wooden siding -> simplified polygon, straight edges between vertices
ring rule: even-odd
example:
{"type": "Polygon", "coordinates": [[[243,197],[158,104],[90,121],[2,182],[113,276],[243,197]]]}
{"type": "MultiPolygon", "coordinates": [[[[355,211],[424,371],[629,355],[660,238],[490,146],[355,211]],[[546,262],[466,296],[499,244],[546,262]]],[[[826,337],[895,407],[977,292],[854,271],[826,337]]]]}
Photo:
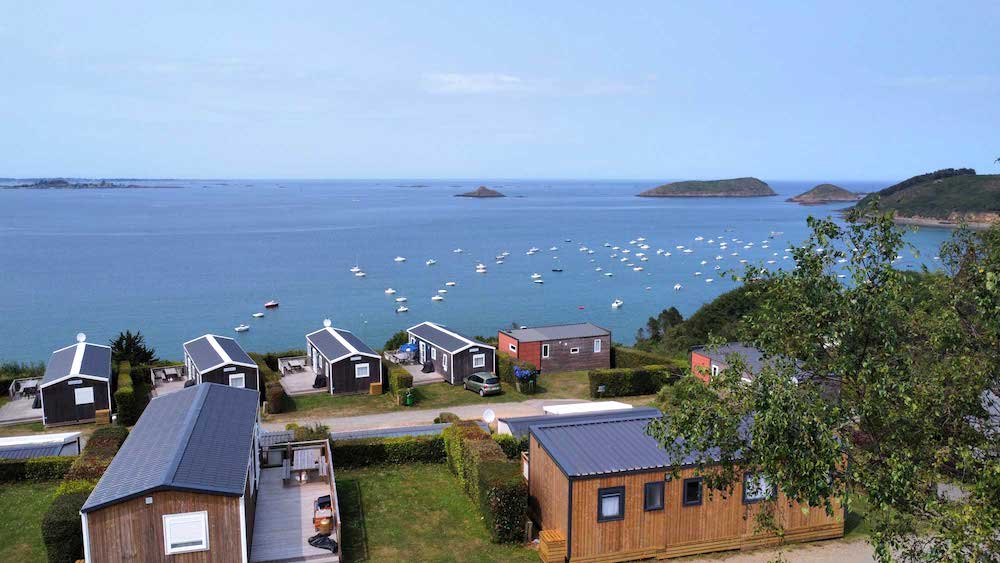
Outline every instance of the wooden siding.
{"type": "Polygon", "coordinates": [[[380,374],[381,363],[380,359],[367,356],[351,356],[330,365],[329,373],[330,375],[328,384],[331,388],[331,394],[355,394],[359,393],[368,394],[371,383],[377,383],[381,381],[380,374]],[[355,369],[356,364],[369,364],[369,376],[365,378],[356,378],[355,369]],[[361,358],[360,360],[354,361],[350,358],[361,358]]]}
{"type": "Polygon", "coordinates": [[[711,361],[708,357],[692,351],[691,356],[691,370],[693,374],[704,382],[708,383],[710,376],[710,369],[711,361]]]}
{"type": "Polygon", "coordinates": [[[671,514],[669,500],[665,504],[664,510],[644,511],[644,485],[650,482],[663,481],[664,471],[653,473],[641,473],[584,480],[573,481],[572,524],[570,536],[570,558],[574,561],[611,554],[628,554],[628,558],[651,557],[666,548],[668,533],[668,520],[676,520],[676,513],[671,514]],[[597,522],[598,502],[598,490],[606,487],[625,487],[625,502],[624,519],[604,522],[597,522]]]}
{"type": "Polygon", "coordinates": [[[494,373],[495,369],[495,354],[493,349],[483,346],[475,346],[452,355],[449,367],[452,371],[451,376],[455,385],[462,385],[466,376],[479,372],[485,372],[494,373]],[[485,366],[481,368],[473,368],[473,356],[481,353],[485,355],[485,366]]]}
{"type": "Polygon", "coordinates": [[[611,368],[611,336],[602,336],[549,341],[533,343],[538,349],[539,366],[544,373],[560,372],[611,368]],[[547,344],[550,348],[549,358],[541,358],[541,344],[547,344]],[[594,353],[594,340],[601,340],[601,352],[594,353]],[[579,348],[579,353],[575,354],[569,352],[574,348],[579,348]]]}
{"type": "Polygon", "coordinates": [[[242,374],[245,375],[245,387],[249,389],[259,390],[258,379],[258,371],[256,367],[240,366],[235,366],[227,364],[216,369],[201,373],[201,383],[217,383],[229,386],[229,376],[242,374]],[[228,368],[236,368],[229,372],[225,371],[228,368]]]}
{"type": "Polygon", "coordinates": [[[43,408],[44,424],[47,426],[94,421],[96,410],[110,409],[108,394],[108,382],[84,378],[71,378],[41,389],[43,408]],[[75,389],[93,387],[94,403],[86,405],[75,405],[75,389]],[[70,385],[69,381],[81,381],[79,385],[70,385]]]}
{"type": "Polygon", "coordinates": [[[532,434],[529,439],[529,511],[532,518],[541,530],[559,530],[564,536],[568,534],[568,488],[569,484],[567,478],[540,446],[532,434]]]}
{"type": "Polygon", "coordinates": [[[87,518],[91,561],[103,563],[128,562],[132,563],[147,562],[196,563],[229,562],[241,562],[241,546],[239,497],[175,491],[162,491],[152,493],[89,513],[87,518]],[[209,531],[209,550],[166,556],[164,545],[163,515],[207,511],[209,531]],[[144,504],[147,496],[154,498],[152,504],[144,504]]]}

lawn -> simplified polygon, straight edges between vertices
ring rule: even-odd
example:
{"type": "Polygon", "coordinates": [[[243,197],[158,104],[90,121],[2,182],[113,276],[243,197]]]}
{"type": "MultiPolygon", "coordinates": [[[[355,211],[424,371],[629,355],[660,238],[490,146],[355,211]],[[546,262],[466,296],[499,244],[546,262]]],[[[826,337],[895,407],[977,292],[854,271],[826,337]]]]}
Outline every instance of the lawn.
{"type": "Polygon", "coordinates": [[[462,491],[457,480],[444,465],[408,464],[336,471],[336,478],[343,522],[343,560],[349,562],[372,561],[499,562],[538,562],[538,553],[532,549],[517,545],[499,545],[491,543],[487,531],[472,502],[462,491]]]}
{"type": "Polygon", "coordinates": [[[28,483],[10,484],[0,487],[0,561],[35,562],[43,562],[47,560],[41,534],[41,522],[44,514],[54,497],[58,482],[43,482],[41,483],[28,483]]]}
{"type": "Polygon", "coordinates": [[[82,435],[88,436],[98,427],[94,424],[90,423],[45,428],[42,422],[36,421],[4,426],[0,426],[0,437],[5,437],[49,433],[81,432],[82,435]]]}

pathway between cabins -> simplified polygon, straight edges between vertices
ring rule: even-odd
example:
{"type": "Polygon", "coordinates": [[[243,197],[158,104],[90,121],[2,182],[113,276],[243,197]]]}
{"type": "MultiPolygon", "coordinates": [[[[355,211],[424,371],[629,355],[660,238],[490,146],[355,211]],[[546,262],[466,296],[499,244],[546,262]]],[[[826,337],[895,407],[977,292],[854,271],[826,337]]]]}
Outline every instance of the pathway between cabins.
{"type": "Polygon", "coordinates": [[[781,548],[762,549],[749,552],[730,552],[700,556],[694,556],[677,559],[684,563],[765,563],[778,560],[779,556],[790,563],[823,563],[833,561],[840,563],[874,563],[873,549],[864,539],[857,540],[832,540],[788,545],[781,548]]]}
{"type": "MultiPolygon", "coordinates": [[[[301,424],[319,422],[329,426],[331,432],[370,430],[432,424],[435,418],[442,412],[452,412],[464,420],[481,420],[485,409],[492,409],[498,418],[520,416],[542,415],[542,406],[561,404],[587,402],[579,399],[549,400],[531,399],[521,402],[506,402],[481,405],[465,405],[434,409],[420,409],[400,411],[390,413],[341,417],[324,417],[320,418],[305,416],[294,421],[301,424]]],[[[265,431],[284,430],[289,420],[278,422],[264,422],[260,425],[265,431]]]]}

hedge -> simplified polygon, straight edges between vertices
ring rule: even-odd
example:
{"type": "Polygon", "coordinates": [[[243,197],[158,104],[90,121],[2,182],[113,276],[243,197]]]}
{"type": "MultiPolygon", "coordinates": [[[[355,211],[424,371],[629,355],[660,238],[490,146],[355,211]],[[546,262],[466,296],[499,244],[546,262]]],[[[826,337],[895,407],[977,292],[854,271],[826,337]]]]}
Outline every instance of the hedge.
{"type": "Polygon", "coordinates": [[[404,368],[396,364],[392,364],[389,369],[389,389],[393,392],[398,394],[403,390],[408,389],[413,387],[413,376],[404,368]]]}
{"type": "Polygon", "coordinates": [[[149,389],[140,373],[136,374],[140,383],[136,384],[132,374],[134,373],[128,361],[124,361],[119,364],[118,373],[117,388],[114,394],[115,403],[117,407],[118,422],[123,425],[130,426],[135,424],[150,401],[149,389]]]}
{"type": "Polygon", "coordinates": [[[591,370],[588,375],[591,398],[655,394],[665,385],[681,375],[681,370],[673,366],[659,365],[649,365],[637,368],[619,368],[591,370]],[[598,387],[604,385],[604,392],[599,392],[598,387]]]}
{"type": "Polygon", "coordinates": [[[7,483],[26,481],[49,481],[63,479],[78,456],[51,456],[26,459],[0,459],[0,482],[7,483]]]}
{"type": "Polygon", "coordinates": [[[638,368],[653,365],[672,365],[676,362],[671,358],[628,347],[617,345],[612,346],[611,365],[615,368],[638,368]]]}
{"type": "Polygon", "coordinates": [[[88,494],[96,487],[97,481],[95,480],[63,480],[55,491],[57,496],[66,494],[82,492],[88,494]]]}
{"type": "Polygon", "coordinates": [[[522,452],[528,451],[529,445],[528,436],[518,438],[512,435],[504,434],[494,434],[492,437],[499,445],[508,459],[519,460],[522,452]]]}
{"type": "MultiPolygon", "coordinates": [[[[261,394],[262,400],[266,401],[268,413],[275,414],[284,412],[288,409],[290,400],[280,382],[281,376],[277,369],[277,357],[286,357],[283,352],[280,356],[274,353],[262,354],[252,352],[248,354],[257,364],[259,373],[259,380],[264,386],[264,393],[261,394]]],[[[291,355],[305,355],[305,352],[295,350],[287,352],[291,355]]]]}
{"type": "Polygon", "coordinates": [[[503,383],[514,385],[517,380],[514,374],[514,368],[518,366],[525,369],[537,370],[536,366],[530,362],[515,359],[505,354],[496,353],[497,363],[497,375],[503,383]]]}
{"type": "Polygon", "coordinates": [[[98,429],[91,435],[81,455],[77,456],[69,470],[63,477],[67,480],[98,480],[102,476],[128,435],[128,430],[121,426],[106,426],[98,429]]]}
{"type": "Polygon", "coordinates": [[[83,539],[81,519],[79,512],[89,495],[89,492],[75,492],[57,496],[53,501],[43,517],[42,526],[42,534],[46,549],[48,562],[53,563],[71,563],[83,558],[83,539]]]}
{"type": "Polygon", "coordinates": [[[384,464],[423,463],[442,463],[446,461],[444,440],[442,436],[410,436],[391,438],[369,438],[331,441],[331,453],[337,467],[359,467],[384,464]]]}

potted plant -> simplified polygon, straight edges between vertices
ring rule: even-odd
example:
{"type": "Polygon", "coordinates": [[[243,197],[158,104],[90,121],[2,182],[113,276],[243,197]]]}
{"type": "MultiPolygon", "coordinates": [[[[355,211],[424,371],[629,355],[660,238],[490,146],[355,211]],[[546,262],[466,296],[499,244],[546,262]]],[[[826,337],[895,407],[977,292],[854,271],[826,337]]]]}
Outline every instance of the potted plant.
{"type": "Polygon", "coordinates": [[[537,370],[529,368],[523,368],[520,366],[514,366],[515,383],[516,387],[519,392],[527,394],[533,394],[535,390],[535,385],[538,374],[537,370]]]}

